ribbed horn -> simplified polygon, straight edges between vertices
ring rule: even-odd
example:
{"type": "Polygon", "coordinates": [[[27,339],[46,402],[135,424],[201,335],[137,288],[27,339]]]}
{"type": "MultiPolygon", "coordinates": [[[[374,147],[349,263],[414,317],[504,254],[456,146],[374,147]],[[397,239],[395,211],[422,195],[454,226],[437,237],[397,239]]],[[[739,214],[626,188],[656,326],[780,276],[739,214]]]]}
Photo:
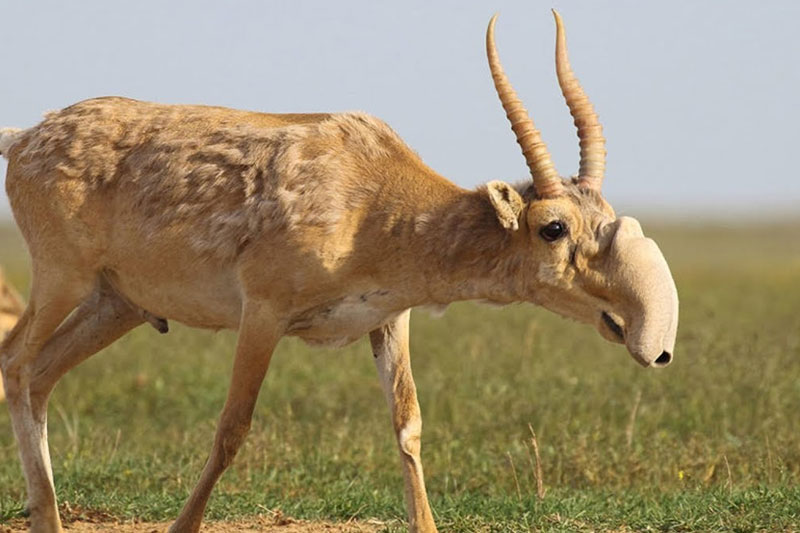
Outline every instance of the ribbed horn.
{"type": "Polygon", "coordinates": [[[543,198],[551,198],[563,193],[563,184],[554,166],[547,148],[527,111],[511,85],[502,67],[496,47],[494,37],[494,29],[498,13],[491,18],[486,35],[486,48],[488,61],[496,91],[530,170],[537,195],[543,198]]]}
{"type": "Polygon", "coordinates": [[[580,154],[579,185],[600,192],[604,176],[606,155],[605,140],[602,133],[602,127],[592,105],[572,70],[569,63],[564,26],[561,16],[553,9],[556,25],[556,71],[561,90],[574,121],[580,141],[580,154]]]}

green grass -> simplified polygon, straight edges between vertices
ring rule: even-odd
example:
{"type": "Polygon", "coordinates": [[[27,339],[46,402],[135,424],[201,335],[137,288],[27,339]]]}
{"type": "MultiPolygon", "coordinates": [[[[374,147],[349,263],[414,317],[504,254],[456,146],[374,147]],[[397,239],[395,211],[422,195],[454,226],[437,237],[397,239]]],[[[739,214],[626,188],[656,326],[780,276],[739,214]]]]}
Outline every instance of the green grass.
{"type": "MultiPolygon", "coordinates": [[[[681,296],[681,322],[674,364],[662,371],[642,370],[621,347],[607,343],[591,330],[525,304],[495,310],[469,303],[454,305],[441,320],[416,311],[412,317],[412,357],[424,418],[423,457],[431,502],[441,531],[796,531],[800,523],[800,222],[746,227],[664,225],[651,231],[670,262],[681,296]],[[536,501],[528,423],[535,427],[540,445],[547,494],[543,501],[536,501]],[[631,412],[640,394],[638,412],[631,432],[631,412]]],[[[211,444],[216,418],[225,396],[235,338],[233,334],[195,331],[175,325],[165,337],[143,326],[63,378],[51,401],[49,429],[59,499],[124,517],[173,519],[198,475],[211,444]]],[[[218,485],[206,516],[223,520],[278,508],[295,517],[404,519],[401,474],[389,418],[366,342],[339,350],[313,349],[287,338],[279,346],[256,409],[252,431],[236,461],[218,485]]],[[[24,505],[24,485],[6,412],[0,409],[0,522],[19,515],[24,505]]],[[[0,234],[0,260],[17,286],[27,287],[26,261],[18,235],[8,228],[0,234]]],[[[387,530],[400,532],[404,525],[396,520],[387,530]]]]}

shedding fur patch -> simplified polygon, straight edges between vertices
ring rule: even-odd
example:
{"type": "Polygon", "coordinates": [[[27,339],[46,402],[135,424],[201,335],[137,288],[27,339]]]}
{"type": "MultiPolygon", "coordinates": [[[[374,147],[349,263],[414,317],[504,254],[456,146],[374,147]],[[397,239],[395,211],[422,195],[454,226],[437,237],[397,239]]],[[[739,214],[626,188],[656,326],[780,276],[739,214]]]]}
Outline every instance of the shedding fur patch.
{"type": "Polygon", "coordinates": [[[264,232],[306,230],[325,235],[334,234],[347,217],[380,188],[386,158],[409,149],[385,123],[364,113],[298,116],[290,118],[202,106],[170,106],[117,98],[103,98],[82,102],[46,116],[44,121],[30,130],[17,162],[21,174],[38,181],[37,188],[54,190],[53,201],[80,208],[90,196],[111,189],[125,189],[126,203],[143,216],[145,231],[153,235],[163,231],[181,235],[197,252],[226,260],[234,259],[248,244],[260,238],[264,232]],[[349,176],[370,176],[356,184],[349,176]]]}

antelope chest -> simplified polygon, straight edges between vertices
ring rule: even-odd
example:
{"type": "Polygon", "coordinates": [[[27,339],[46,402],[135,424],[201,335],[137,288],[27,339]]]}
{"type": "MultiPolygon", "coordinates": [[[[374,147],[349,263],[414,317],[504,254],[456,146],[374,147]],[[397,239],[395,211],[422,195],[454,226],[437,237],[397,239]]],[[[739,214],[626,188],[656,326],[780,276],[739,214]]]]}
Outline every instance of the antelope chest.
{"type": "Polygon", "coordinates": [[[307,309],[295,315],[290,322],[288,334],[298,337],[311,344],[330,346],[341,346],[351,343],[387,322],[404,310],[394,305],[389,291],[379,289],[341,297],[307,309]]]}

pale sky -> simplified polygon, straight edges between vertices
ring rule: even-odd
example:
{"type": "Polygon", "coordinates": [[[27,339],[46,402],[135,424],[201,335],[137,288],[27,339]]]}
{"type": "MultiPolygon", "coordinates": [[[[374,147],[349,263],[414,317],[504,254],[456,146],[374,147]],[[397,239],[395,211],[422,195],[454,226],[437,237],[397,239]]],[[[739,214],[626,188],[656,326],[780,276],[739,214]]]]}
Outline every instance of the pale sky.
{"type": "MultiPolygon", "coordinates": [[[[491,15],[498,10],[497,42],[507,73],[541,130],[562,175],[575,173],[578,162],[577,138],[556,82],[553,60],[555,30],[550,8],[557,7],[565,20],[572,65],[598,111],[608,140],[608,167],[604,195],[619,211],[636,216],[659,214],[800,214],[800,145],[800,1],[505,1],[221,1],[85,0],[78,2],[0,0],[0,37],[2,64],[0,87],[0,126],[30,127],[45,112],[94,96],[117,95],[168,103],[199,103],[273,112],[364,110],[387,121],[434,169],[464,187],[495,179],[514,181],[527,178],[527,170],[491,84],[484,52],[485,27],[491,15]]],[[[7,198],[1,193],[0,213],[8,213],[7,198]]]]}

